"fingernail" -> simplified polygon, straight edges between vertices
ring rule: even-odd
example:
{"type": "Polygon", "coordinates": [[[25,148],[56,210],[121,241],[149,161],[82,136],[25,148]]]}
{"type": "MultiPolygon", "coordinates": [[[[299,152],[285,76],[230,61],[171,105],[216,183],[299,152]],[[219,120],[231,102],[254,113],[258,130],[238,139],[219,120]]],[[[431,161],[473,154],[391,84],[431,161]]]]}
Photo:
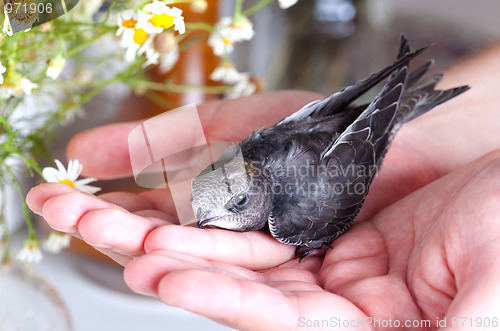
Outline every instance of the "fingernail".
{"type": "Polygon", "coordinates": [[[52,229],[62,232],[70,234],[73,234],[77,232],[77,228],[76,227],[72,227],[61,229],[63,228],[58,228],[51,226],[52,229]]]}
{"type": "Polygon", "coordinates": [[[135,292],[142,295],[150,297],[155,297],[155,298],[157,297],[155,293],[148,289],[144,289],[136,290],[134,288],[134,292],[135,292]]]}
{"type": "Polygon", "coordinates": [[[110,245],[102,244],[98,244],[88,243],[92,246],[96,248],[103,249],[110,249],[113,247],[110,245]]]}

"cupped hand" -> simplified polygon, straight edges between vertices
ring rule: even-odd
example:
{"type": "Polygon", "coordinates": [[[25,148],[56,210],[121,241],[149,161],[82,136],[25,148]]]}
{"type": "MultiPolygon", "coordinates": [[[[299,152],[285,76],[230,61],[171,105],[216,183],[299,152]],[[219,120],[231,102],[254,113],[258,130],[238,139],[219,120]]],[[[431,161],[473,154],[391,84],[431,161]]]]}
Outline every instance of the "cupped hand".
{"type": "MultiPolygon", "coordinates": [[[[337,240],[324,257],[309,257],[299,263],[294,257],[294,247],[281,244],[263,232],[239,233],[214,229],[200,229],[176,225],[175,214],[167,190],[155,190],[139,194],[116,192],[95,197],[78,192],[62,184],[44,184],[33,189],[27,199],[31,209],[43,216],[52,227],[79,237],[124,265],[126,282],[136,291],[157,296],[166,303],[199,313],[227,325],[242,329],[293,329],[325,322],[365,321],[366,316],[382,321],[413,321],[448,316],[481,312],[489,317],[488,302],[479,294],[500,291],[494,282],[499,272],[493,263],[500,248],[497,237],[499,222],[494,202],[499,199],[499,153],[494,153],[459,168],[453,158],[463,161],[463,151],[450,149],[446,162],[435,157],[439,152],[421,147],[428,139],[418,125],[426,125],[425,116],[401,131],[388,154],[381,172],[375,180],[363,210],[351,230],[337,240]]],[[[272,124],[319,96],[308,93],[282,92],[256,96],[235,101],[215,102],[205,105],[201,111],[204,129],[210,139],[242,139],[253,129],[272,124]]],[[[113,125],[88,131],[75,137],[68,150],[69,158],[78,158],[85,166],[85,175],[108,178],[130,175],[126,135],[137,123],[113,125]]]]}

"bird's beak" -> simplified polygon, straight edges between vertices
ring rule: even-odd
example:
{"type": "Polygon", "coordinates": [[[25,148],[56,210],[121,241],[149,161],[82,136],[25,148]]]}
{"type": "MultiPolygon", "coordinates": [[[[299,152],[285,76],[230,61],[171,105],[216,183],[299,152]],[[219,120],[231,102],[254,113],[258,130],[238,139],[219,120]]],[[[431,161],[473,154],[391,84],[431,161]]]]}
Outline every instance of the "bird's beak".
{"type": "Polygon", "coordinates": [[[217,216],[214,216],[216,217],[205,218],[198,221],[197,227],[200,228],[205,227],[203,226],[209,225],[210,222],[221,217],[217,216]]]}

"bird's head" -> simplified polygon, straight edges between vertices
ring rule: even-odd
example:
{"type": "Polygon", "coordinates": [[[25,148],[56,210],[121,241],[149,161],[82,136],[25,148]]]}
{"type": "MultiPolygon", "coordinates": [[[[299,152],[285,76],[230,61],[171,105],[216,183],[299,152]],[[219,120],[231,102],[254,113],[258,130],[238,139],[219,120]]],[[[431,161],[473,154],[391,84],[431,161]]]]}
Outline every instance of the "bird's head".
{"type": "Polygon", "coordinates": [[[257,174],[256,168],[250,165],[237,156],[226,162],[218,162],[208,167],[199,174],[192,183],[192,195],[191,200],[194,213],[198,221],[198,227],[214,227],[237,231],[249,231],[261,229],[266,225],[268,216],[272,206],[272,197],[265,182],[265,177],[261,173],[257,174]]]}

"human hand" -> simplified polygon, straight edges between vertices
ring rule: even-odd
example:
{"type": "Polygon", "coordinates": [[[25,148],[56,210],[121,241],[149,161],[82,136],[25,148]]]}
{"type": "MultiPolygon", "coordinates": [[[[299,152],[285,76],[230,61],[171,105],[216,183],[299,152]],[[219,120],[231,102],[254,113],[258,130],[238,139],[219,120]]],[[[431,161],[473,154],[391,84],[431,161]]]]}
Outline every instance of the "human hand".
{"type": "MultiPolygon", "coordinates": [[[[362,213],[351,230],[334,242],[334,249],[328,251],[324,258],[310,257],[299,263],[293,257],[294,247],[283,245],[261,232],[237,233],[214,229],[198,229],[174,225],[172,206],[168,204],[168,192],[155,190],[137,196],[126,193],[112,193],[98,198],[85,195],[61,184],[45,184],[34,189],[27,198],[31,208],[45,217],[50,225],[61,230],[69,230],[127,266],[125,273],[128,284],[135,290],[156,295],[165,302],[188,309],[234,327],[245,329],[295,329],[301,322],[337,317],[346,320],[371,316],[381,320],[396,319],[411,320],[456,313],[472,317],[473,309],[482,309],[482,316],[495,316],[486,309],[496,306],[489,300],[498,289],[492,282],[498,275],[494,261],[499,242],[494,238],[499,222],[484,223],[496,217],[489,198],[498,200],[498,180],[498,153],[487,156],[459,169],[401,200],[403,196],[448,173],[466,161],[467,148],[458,151],[450,150],[447,161],[432,158],[434,151],[425,149],[426,131],[415,128],[426,123],[425,117],[407,125],[397,137],[373,186],[362,213]],[[474,222],[470,221],[472,211],[476,212],[474,222]],[[433,276],[428,270],[439,272],[433,276]]],[[[311,99],[312,95],[282,94],[277,93],[224,103],[213,103],[202,119],[209,136],[242,139],[252,128],[272,124],[311,99]],[[226,125],[236,113],[240,119],[238,127],[226,125]],[[231,113],[231,109],[245,104],[249,107],[231,113]],[[285,99],[289,104],[281,106],[285,99]]],[[[102,178],[129,174],[126,141],[109,137],[125,137],[134,125],[123,124],[97,129],[77,137],[70,146],[69,156],[79,158],[86,167],[86,174],[102,178]],[[94,153],[84,153],[91,147],[94,153]]]]}
{"type": "MultiPolygon", "coordinates": [[[[150,231],[161,225],[170,224],[178,224],[175,208],[168,190],[158,189],[136,194],[125,192],[116,192],[95,196],[84,194],[66,185],[57,183],[49,183],[40,185],[31,190],[27,197],[27,203],[34,212],[43,216],[52,227],[84,240],[122,265],[126,265],[132,258],[144,254],[143,242],[150,231]]],[[[302,92],[286,93],[278,92],[242,101],[222,102],[216,101],[199,106],[201,122],[209,140],[235,140],[242,139],[256,127],[271,125],[308,102],[321,97],[315,93],[302,92]]],[[[118,178],[132,175],[128,145],[128,134],[139,123],[120,123],[90,130],[77,135],[68,146],[68,155],[79,160],[84,165],[83,174],[103,179],[118,178]]]]}

